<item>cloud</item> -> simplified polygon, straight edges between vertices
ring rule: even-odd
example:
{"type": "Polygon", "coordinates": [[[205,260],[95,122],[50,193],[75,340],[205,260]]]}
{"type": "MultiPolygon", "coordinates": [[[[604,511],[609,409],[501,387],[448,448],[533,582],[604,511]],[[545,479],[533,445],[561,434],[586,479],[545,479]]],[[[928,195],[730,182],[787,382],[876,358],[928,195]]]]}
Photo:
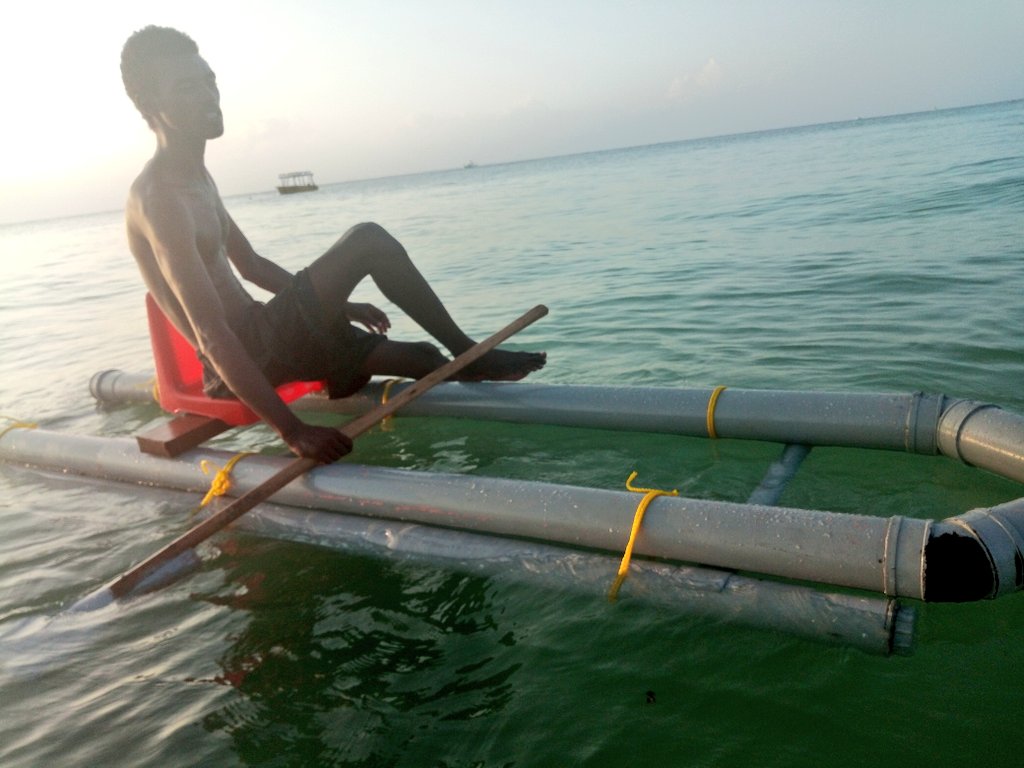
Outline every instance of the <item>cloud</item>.
{"type": "Polygon", "coordinates": [[[724,76],[722,68],[715,58],[711,57],[699,70],[693,73],[685,73],[676,77],[670,84],[667,90],[666,97],[669,102],[676,103],[686,102],[700,94],[716,89],[722,81],[724,76]]]}

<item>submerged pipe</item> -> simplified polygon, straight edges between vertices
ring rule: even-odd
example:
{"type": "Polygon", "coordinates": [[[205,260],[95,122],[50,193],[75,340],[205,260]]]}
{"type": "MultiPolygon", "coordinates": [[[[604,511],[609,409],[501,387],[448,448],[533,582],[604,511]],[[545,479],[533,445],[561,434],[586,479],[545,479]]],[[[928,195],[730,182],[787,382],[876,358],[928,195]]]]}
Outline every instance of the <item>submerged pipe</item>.
{"type": "MultiPolygon", "coordinates": [[[[454,570],[536,583],[548,588],[568,587],[578,591],[606,596],[616,574],[619,556],[569,549],[546,543],[436,527],[410,522],[308,508],[324,503],[326,494],[315,487],[350,482],[354,477],[376,474],[372,468],[347,466],[346,479],[316,478],[314,484],[294,483],[287,500],[292,506],[270,503],[260,505],[234,524],[250,532],[357,553],[391,558],[426,560],[454,570]]],[[[634,559],[618,599],[645,601],[695,615],[709,616],[758,628],[784,632],[820,641],[844,643],[872,653],[908,653],[912,649],[915,611],[890,598],[827,593],[811,587],[765,581],[718,569],[634,559]]],[[[195,451],[176,461],[141,455],[130,441],[95,438],[74,438],[35,430],[8,434],[0,442],[0,459],[50,470],[70,471],[105,479],[146,484],[191,492],[198,498],[209,481],[198,468],[204,458],[224,464],[230,454],[218,451],[195,451]]],[[[271,473],[281,461],[270,457],[247,457],[231,475],[239,494],[271,473]]],[[[314,474],[334,475],[338,465],[318,469],[314,474]]]]}
{"type": "Polygon", "coordinates": [[[810,452],[810,447],[803,445],[786,445],[779,459],[772,463],[761,482],[747,499],[747,504],[775,505],[784,491],[787,483],[793,478],[804,460],[810,452]]]}
{"type": "MultiPolygon", "coordinates": [[[[710,423],[717,437],[817,446],[855,447],[943,455],[1024,483],[1024,418],[992,405],[919,392],[900,394],[840,393],[727,389],[714,396],[715,389],[620,388],[597,386],[544,385],[521,383],[443,384],[403,410],[405,416],[442,416],[708,437],[710,423]]],[[[89,388],[100,402],[152,401],[150,379],[106,370],[94,376],[89,388]]],[[[296,402],[295,408],[351,414],[366,412],[384,397],[385,383],[375,380],[354,396],[341,400],[312,397],[296,402]]],[[[392,396],[409,384],[399,382],[392,387],[392,396]]]]}
{"type": "MultiPolygon", "coordinates": [[[[778,631],[815,640],[842,643],[873,653],[909,654],[913,645],[915,610],[894,600],[825,592],[809,587],[759,580],[719,569],[634,560],[617,599],[643,601],[692,615],[708,616],[761,629],[778,631]]],[[[605,597],[618,566],[618,557],[589,552],[575,551],[551,545],[385,520],[377,521],[345,514],[316,511],[301,512],[275,504],[260,506],[241,521],[250,532],[352,552],[396,559],[425,559],[448,569],[537,584],[546,589],[571,588],[575,591],[605,597]]]]}
{"type": "MultiPolygon", "coordinates": [[[[633,552],[638,556],[698,564],[878,592],[889,596],[931,600],[981,599],[1019,589],[1024,581],[1024,502],[1017,502],[936,522],[895,516],[890,518],[663,496],[651,502],[633,552]],[[972,584],[961,595],[945,585],[972,584]],[[949,556],[955,549],[974,554],[968,557],[949,556]],[[967,563],[979,572],[964,573],[967,563]]],[[[537,541],[619,554],[628,538],[638,501],[637,494],[536,482],[380,468],[342,463],[318,468],[280,491],[274,500],[289,505],[537,541]]],[[[231,454],[208,449],[191,451],[174,461],[141,455],[132,440],[69,436],[37,430],[14,430],[0,440],[0,459],[129,482],[156,484],[198,492],[208,484],[198,465],[205,458],[224,465],[231,454]]],[[[241,494],[259,484],[282,465],[283,458],[252,456],[237,464],[232,473],[235,492],[241,494]]]]}

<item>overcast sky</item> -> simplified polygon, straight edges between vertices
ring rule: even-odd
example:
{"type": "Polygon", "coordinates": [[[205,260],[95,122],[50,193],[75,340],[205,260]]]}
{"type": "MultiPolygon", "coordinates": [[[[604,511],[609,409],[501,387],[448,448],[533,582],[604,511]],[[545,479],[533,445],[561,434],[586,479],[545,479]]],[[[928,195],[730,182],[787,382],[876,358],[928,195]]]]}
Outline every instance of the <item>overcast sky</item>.
{"type": "Polygon", "coordinates": [[[1024,98],[1024,2],[1020,0],[780,0],[756,2],[733,0],[303,0],[71,2],[37,1],[5,14],[0,55],[5,94],[0,163],[0,223],[118,209],[132,180],[154,149],[152,135],[123,92],[119,72],[119,50],[129,33],[151,23],[178,27],[192,36],[218,75],[227,133],[208,148],[207,161],[224,195],[272,189],[280,172],[311,169],[321,184],[477,164],[486,164],[651,143],[1024,98]]]}

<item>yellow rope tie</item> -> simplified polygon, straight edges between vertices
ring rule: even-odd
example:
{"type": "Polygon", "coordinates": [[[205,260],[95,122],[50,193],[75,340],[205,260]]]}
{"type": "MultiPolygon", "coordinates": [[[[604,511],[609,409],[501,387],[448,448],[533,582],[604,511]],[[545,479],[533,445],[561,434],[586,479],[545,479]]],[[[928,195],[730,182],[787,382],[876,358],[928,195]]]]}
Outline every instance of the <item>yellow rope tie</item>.
{"type": "Polygon", "coordinates": [[[160,397],[159,384],[157,378],[154,376],[150,383],[149,381],[146,386],[151,386],[151,392],[150,392],[154,402],[158,404],[160,403],[160,397]]]}
{"type": "MultiPolygon", "coordinates": [[[[232,457],[223,468],[219,468],[213,478],[210,488],[200,504],[200,508],[204,507],[216,497],[226,494],[231,488],[230,473],[237,462],[244,458],[254,454],[251,452],[242,452],[232,457]]],[[[204,474],[208,475],[216,465],[211,461],[204,459],[199,463],[204,474]]]]}
{"type": "MultiPolygon", "coordinates": [[[[381,406],[385,405],[388,401],[390,397],[390,393],[393,386],[403,380],[399,378],[393,378],[385,381],[383,386],[383,390],[381,398],[381,406]]],[[[393,428],[392,423],[393,415],[389,415],[381,421],[380,426],[382,431],[391,431],[393,428]]]]}
{"type": "Polygon", "coordinates": [[[632,482],[637,476],[637,472],[633,470],[626,482],[626,487],[629,491],[645,494],[639,503],[635,513],[629,538],[614,582],[608,593],[608,600],[614,602],[617,598],[619,590],[627,575],[635,542],[640,529],[643,518],[647,508],[654,498],[661,496],[678,496],[678,490],[667,491],[659,489],[644,488],[633,486],[632,482]]]}
{"type": "Polygon", "coordinates": [[[0,415],[0,418],[11,423],[0,432],[0,440],[9,432],[15,429],[23,428],[24,429],[34,429],[38,427],[38,424],[31,422],[22,421],[11,417],[0,415]]]}
{"type": "Polygon", "coordinates": [[[715,427],[714,415],[718,399],[722,392],[728,388],[725,386],[718,386],[713,390],[709,399],[706,420],[707,433],[709,438],[714,439],[718,437],[715,427]]]}

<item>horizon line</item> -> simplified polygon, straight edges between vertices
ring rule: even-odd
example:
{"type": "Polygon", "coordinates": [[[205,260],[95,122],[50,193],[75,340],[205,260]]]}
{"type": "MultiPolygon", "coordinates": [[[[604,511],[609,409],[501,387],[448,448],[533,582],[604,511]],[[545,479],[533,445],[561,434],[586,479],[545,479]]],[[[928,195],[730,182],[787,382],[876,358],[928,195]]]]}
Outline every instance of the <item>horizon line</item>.
{"type": "MultiPolygon", "coordinates": [[[[1024,101],[1023,96],[1004,100],[948,107],[935,107],[931,109],[869,116],[769,128],[763,128],[735,132],[653,142],[648,144],[626,145],[576,151],[557,154],[479,164],[473,162],[473,169],[494,168],[534,162],[538,162],[610,152],[622,152],[647,148],[722,139],[746,137],[788,131],[805,130],[822,127],[937,114],[947,112],[990,107],[1024,101]]],[[[415,177],[425,175],[466,170],[466,166],[448,167],[379,176],[361,177],[321,183],[322,188],[415,177]]],[[[0,227],[36,224],[121,212],[120,207],[35,218],[0,222],[0,227]]],[[[224,196],[223,200],[266,194],[277,190],[272,188],[233,193],[224,196]]]]}

